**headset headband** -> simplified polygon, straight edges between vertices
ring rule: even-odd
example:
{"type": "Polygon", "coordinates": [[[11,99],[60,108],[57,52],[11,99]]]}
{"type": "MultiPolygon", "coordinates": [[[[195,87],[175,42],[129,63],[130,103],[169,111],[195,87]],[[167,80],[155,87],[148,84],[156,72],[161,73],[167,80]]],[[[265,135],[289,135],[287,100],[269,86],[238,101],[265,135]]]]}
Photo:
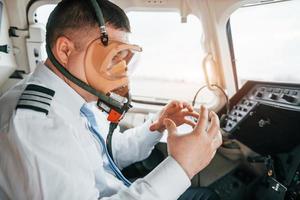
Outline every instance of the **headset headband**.
{"type": "Polygon", "coordinates": [[[105,22],[102,11],[99,5],[96,0],[91,0],[91,3],[95,11],[95,12],[98,22],[100,30],[101,36],[100,36],[102,44],[105,46],[109,45],[108,44],[108,35],[106,31],[105,22]]]}
{"type": "MultiPolygon", "coordinates": [[[[131,107],[130,102],[130,95],[127,102],[120,102],[118,98],[119,97],[115,98],[116,95],[112,94],[114,93],[105,94],[102,92],[98,91],[73,75],[67,70],[63,67],[55,57],[52,52],[48,41],[46,41],[46,49],[48,56],[50,60],[59,72],[61,73],[68,79],[83,89],[94,95],[98,97],[97,105],[109,114],[108,120],[114,123],[118,123],[124,113],[128,111],[131,107]],[[109,107],[111,109],[106,109],[109,107]]],[[[96,0],[91,0],[92,7],[94,8],[97,19],[100,29],[101,36],[100,37],[101,41],[104,46],[108,46],[108,35],[106,31],[104,17],[99,5],[96,0]]]]}

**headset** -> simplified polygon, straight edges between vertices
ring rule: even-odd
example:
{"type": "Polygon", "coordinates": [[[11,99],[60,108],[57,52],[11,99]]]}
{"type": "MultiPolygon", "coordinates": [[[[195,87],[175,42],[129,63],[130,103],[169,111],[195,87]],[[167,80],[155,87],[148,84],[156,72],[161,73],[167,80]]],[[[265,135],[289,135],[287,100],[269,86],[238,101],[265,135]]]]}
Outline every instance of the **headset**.
{"type": "MultiPolygon", "coordinates": [[[[105,94],[97,90],[84,82],[73,75],[67,70],[64,67],[55,57],[51,51],[50,44],[46,40],[46,50],[49,58],[52,63],[58,71],[75,84],[85,90],[94,95],[98,97],[97,104],[98,108],[108,113],[108,121],[110,121],[110,126],[108,135],[106,139],[107,147],[109,154],[113,160],[112,149],[112,137],[113,133],[119,122],[123,117],[126,112],[132,107],[131,102],[131,96],[129,95],[125,98],[120,98],[120,96],[116,94],[112,93],[105,94]]],[[[108,46],[109,38],[106,29],[105,22],[102,11],[97,1],[98,0],[90,0],[91,5],[93,8],[99,25],[100,33],[100,38],[101,42],[105,47],[108,46]]]]}

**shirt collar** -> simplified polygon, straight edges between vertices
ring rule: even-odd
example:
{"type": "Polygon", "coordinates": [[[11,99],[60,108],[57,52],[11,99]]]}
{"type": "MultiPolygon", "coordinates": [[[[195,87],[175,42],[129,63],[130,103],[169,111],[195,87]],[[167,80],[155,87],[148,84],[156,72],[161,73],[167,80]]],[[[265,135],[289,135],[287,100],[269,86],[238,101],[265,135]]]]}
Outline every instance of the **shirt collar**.
{"type": "Polygon", "coordinates": [[[43,84],[50,89],[54,90],[55,92],[54,99],[55,99],[61,103],[64,107],[73,112],[74,112],[78,113],[83,104],[87,102],[74,90],[65,82],[60,78],[53,72],[44,64],[40,63],[37,67],[33,74],[33,77],[34,81],[38,81],[38,82],[43,84]]]}

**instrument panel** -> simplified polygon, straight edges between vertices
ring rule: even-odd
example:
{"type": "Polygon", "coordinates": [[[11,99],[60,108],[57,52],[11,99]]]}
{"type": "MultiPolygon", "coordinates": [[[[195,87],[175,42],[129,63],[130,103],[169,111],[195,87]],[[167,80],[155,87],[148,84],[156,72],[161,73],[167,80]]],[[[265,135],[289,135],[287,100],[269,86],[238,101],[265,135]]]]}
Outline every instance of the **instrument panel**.
{"type": "Polygon", "coordinates": [[[300,85],[283,83],[260,82],[254,81],[248,81],[235,96],[230,99],[230,110],[225,123],[222,128],[224,132],[229,133],[229,137],[240,141],[258,153],[265,155],[270,155],[287,152],[291,150],[296,146],[300,144],[300,85]]]}

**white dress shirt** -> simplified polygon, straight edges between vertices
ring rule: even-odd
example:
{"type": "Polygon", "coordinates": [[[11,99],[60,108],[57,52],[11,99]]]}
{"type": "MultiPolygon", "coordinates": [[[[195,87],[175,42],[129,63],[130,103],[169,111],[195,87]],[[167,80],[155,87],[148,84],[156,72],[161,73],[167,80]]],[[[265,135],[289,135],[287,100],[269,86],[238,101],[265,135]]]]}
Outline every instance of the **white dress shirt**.
{"type": "MultiPolygon", "coordinates": [[[[0,199],[27,200],[36,200],[40,199],[55,200],[121,199],[161,200],[176,200],[190,185],[190,181],[183,169],[171,156],[167,158],[147,176],[134,182],[130,187],[126,187],[115,175],[113,171],[109,169],[107,157],[103,150],[103,146],[97,141],[87,126],[87,119],[80,114],[81,107],[86,103],[83,98],[44,65],[40,65],[31,76],[4,94],[0,100],[0,199]],[[54,96],[47,99],[50,105],[45,107],[48,113],[26,108],[18,107],[22,102],[20,98],[24,97],[24,91],[28,84],[38,85],[54,91],[54,96]]],[[[153,147],[161,138],[161,134],[157,132],[150,132],[151,119],[139,127],[121,133],[116,128],[112,140],[113,154],[116,165],[121,169],[135,162],[146,158],[150,154],[153,147]]],[[[97,109],[93,102],[88,104],[89,109],[94,113],[101,136],[105,139],[109,128],[106,114],[97,109]]],[[[26,95],[30,100],[26,103],[36,100],[30,99],[30,95],[26,95]]]]}

